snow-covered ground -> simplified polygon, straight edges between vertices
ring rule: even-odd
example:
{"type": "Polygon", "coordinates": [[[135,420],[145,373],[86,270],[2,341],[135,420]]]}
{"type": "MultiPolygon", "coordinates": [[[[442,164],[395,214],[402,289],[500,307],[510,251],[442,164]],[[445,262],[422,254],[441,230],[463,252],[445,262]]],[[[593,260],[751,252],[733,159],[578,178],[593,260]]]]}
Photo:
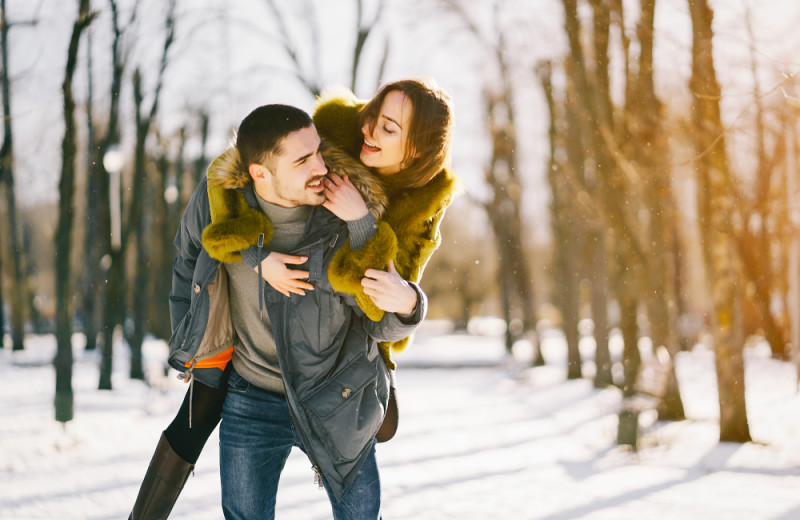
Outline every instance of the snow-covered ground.
{"type": "MultiPolygon", "coordinates": [[[[748,348],[746,381],[749,419],[753,444],[719,444],[713,354],[700,346],[676,360],[688,421],[646,424],[638,453],[615,445],[619,391],[594,389],[589,379],[566,381],[564,342],[557,334],[546,334],[543,343],[548,366],[533,369],[525,368],[531,353],[522,342],[512,358],[506,357],[498,336],[451,334],[432,323],[420,334],[411,350],[398,356],[401,422],[397,438],[379,447],[385,519],[615,519],[791,520],[800,518],[800,398],[793,366],[770,359],[768,349],[760,345],[748,348]]],[[[128,380],[125,346],[116,347],[114,391],[97,391],[98,355],[83,352],[77,340],[74,379],[76,418],[64,427],[53,419],[54,372],[50,362],[56,347],[53,337],[30,338],[26,352],[0,352],[0,520],[39,519],[126,519],[158,437],[177,409],[186,389],[172,374],[165,378],[161,370],[166,349],[162,342],[150,341],[145,349],[151,384],[128,380]]],[[[330,519],[326,494],[317,491],[306,459],[298,451],[289,459],[278,494],[278,519],[330,519]]],[[[214,434],[170,518],[195,520],[220,518],[217,438],[214,434]]]]}

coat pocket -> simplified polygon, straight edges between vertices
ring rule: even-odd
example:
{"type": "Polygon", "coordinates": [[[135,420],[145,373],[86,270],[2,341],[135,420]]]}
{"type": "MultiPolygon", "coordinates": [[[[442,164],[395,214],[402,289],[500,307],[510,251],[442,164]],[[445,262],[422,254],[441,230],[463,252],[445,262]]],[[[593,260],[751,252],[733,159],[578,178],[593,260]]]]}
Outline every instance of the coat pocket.
{"type": "Polygon", "coordinates": [[[385,410],[385,403],[379,398],[377,389],[378,373],[377,366],[364,357],[360,357],[332,377],[303,400],[315,436],[321,440],[336,462],[343,462],[355,460],[373,439],[382,421],[385,410]]]}

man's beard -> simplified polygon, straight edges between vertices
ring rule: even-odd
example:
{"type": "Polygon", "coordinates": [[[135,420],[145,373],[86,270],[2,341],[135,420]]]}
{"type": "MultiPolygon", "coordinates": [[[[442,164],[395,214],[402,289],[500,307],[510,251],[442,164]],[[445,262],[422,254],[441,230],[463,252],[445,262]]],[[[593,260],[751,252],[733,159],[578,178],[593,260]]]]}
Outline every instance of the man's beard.
{"type": "Polygon", "coordinates": [[[315,206],[322,205],[326,200],[324,191],[318,192],[314,192],[308,189],[308,185],[314,183],[319,179],[323,179],[324,176],[312,179],[305,184],[301,193],[287,193],[283,186],[279,184],[276,188],[276,194],[286,202],[296,206],[304,205],[315,206]]]}

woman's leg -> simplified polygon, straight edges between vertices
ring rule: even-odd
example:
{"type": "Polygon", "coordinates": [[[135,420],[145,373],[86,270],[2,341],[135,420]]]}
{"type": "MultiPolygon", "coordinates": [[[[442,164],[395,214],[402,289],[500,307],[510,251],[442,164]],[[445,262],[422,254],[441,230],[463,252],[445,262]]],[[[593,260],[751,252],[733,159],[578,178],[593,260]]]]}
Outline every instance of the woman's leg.
{"type": "Polygon", "coordinates": [[[194,388],[191,392],[187,390],[183,403],[176,416],[167,428],[164,433],[172,448],[179,456],[188,462],[195,464],[208,438],[220,422],[220,416],[227,389],[227,383],[217,389],[198,382],[194,384],[194,388]]]}
{"type": "Polygon", "coordinates": [[[216,389],[198,382],[187,392],[180,410],[169,426],[162,434],[148,468],[131,514],[129,518],[133,520],[146,519],[166,519],[171,511],[207,440],[220,421],[220,415],[228,384],[223,380],[222,388],[216,389]]]}

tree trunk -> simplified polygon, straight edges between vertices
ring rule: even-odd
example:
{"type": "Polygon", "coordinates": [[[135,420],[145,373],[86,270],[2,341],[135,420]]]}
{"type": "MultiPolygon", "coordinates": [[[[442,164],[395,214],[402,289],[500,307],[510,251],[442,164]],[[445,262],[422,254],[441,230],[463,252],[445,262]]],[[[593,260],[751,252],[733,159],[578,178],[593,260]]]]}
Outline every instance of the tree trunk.
{"type": "Polygon", "coordinates": [[[144,379],[141,350],[145,332],[147,291],[148,287],[147,281],[149,268],[147,264],[148,252],[151,248],[147,239],[147,222],[144,218],[144,202],[147,198],[148,186],[146,163],[145,142],[157,114],[169,50],[174,40],[174,16],[176,0],[172,0],[167,8],[165,42],[162,48],[162,54],[152,104],[147,114],[142,114],[143,93],[141,87],[141,74],[138,68],[134,74],[134,102],[136,113],[136,139],[132,193],[128,217],[123,240],[124,247],[129,247],[134,232],[136,236],[135,244],[137,260],[134,285],[132,289],[133,297],[133,332],[130,337],[131,358],[130,377],[134,379],[144,379]]]}
{"type": "Polygon", "coordinates": [[[91,22],[93,16],[89,12],[89,0],[80,0],[78,16],[74,24],[68,50],[64,82],[63,84],[65,132],[62,144],[62,168],[59,186],[59,220],[56,238],[56,307],[57,351],[55,359],[56,379],[55,410],[56,420],[60,422],[70,421],[73,417],[72,367],[73,362],[72,345],[72,299],[70,268],[71,235],[73,224],[73,207],[77,127],[75,117],[75,104],[72,88],[72,83],[76,65],[81,33],[91,22]]]}
{"type": "Polygon", "coordinates": [[[95,165],[103,159],[96,154],[96,138],[92,114],[93,98],[92,31],[87,32],[87,102],[86,119],[87,127],[86,190],[85,194],[86,222],[84,242],[84,266],[81,311],[81,318],[84,334],[86,339],[85,350],[96,350],[98,326],[96,303],[100,295],[98,269],[99,262],[98,249],[98,233],[99,219],[97,169],[95,165]]]}
{"type": "Polygon", "coordinates": [[[638,344],[639,339],[637,318],[638,306],[636,295],[623,281],[619,295],[620,313],[620,327],[623,340],[623,382],[622,391],[624,396],[632,396],[635,392],[635,384],[641,364],[641,355],[638,344]]]}
{"type": "Polygon", "coordinates": [[[154,205],[152,228],[162,230],[154,237],[152,255],[152,280],[149,284],[147,300],[149,331],[157,337],[166,340],[170,337],[171,327],[168,300],[165,296],[167,288],[171,287],[173,244],[176,227],[180,217],[180,180],[183,176],[184,153],[186,138],[185,127],[179,133],[180,139],[178,154],[174,163],[174,171],[170,171],[171,163],[167,153],[167,143],[162,143],[160,155],[158,159],[156,190],[153,195],[154,205]]]}
{"type": "MultiPolygon", "coordinates": [[[[663,166],[670,156],[663,129],[662,104],[655,94],[653,75],[653,53],[655,0],[640,0],[641,17],[637,30],[640,49],[636,78],[630,77],[631,86],[626,104],[627,119],[630,123],[632,148],[632,156],[643,180],[644,199],[648,216],[648,224],[644,228],[645,236],[651,237],[647,250],[648,260],[642,278],[647,287],[645,302],[647,306],[651,338],[654,349],[665,347],[673,360],[680,350],[678,331],[677,295],[675,283],[675,263],[677,242],[676,213],[672,195],[671,177],[664,174],[663,166]]],[[[658,408],[660,420],[680,420],[685,418],[674,363],[672,363],[665,395],[658,408]]]]}
{"type": "Polygon", "coordinates": [[[485,206],[494,234],[500,261],[498,267],[498,281],[500,285],[504,317],[506,321],[506,348],[509,353],[517,336],[536,323],[531,317],[532,310],[530,288],[533,281],[529,278],[522,240],[522,228],[520,204],[521,194],[521,187],[514,164],[514,153],[516,142],[510,120],[499,117],[500,110],[511,110],[503,105],[509,102],[503,95],[498,96],[486,93],[487,110],[490,120],[490,132],[492,140],[492,155],[486,171],[486,180],[492,189],[492,198],[485,206]],[[512,322],[515,317],[512,311],[516,304],[522,313],[523,330],[512,330],[512,322]]]}
{"type": "MultiPolygon", "coordinates": [[[[4,308],[5,308],[3,296],[3,282],[2,284],[4,278],[3,273],[2,258],[2,254],[0,254],[0,352],[4,351],[5,345],[5,315],[4,308]]],[[[1,233],[0,235],[0,251],[2,251],[3,243],[3,238],[1,233]]]]}
{"type": "MultiPolygon", "coordinates": [[[[3,105],[3,142],[0,148],[0,184],[4,183],[6,187],[7,209],[7,216],[10,235],[10,246],[13,274],[11,278],[10,296],[11,312],[12,350],[24,350],[25,311],[27,288],[27,283],[23,275],[23,250],[20,238],[18,212],[15,195],[13,143],[8,50],[8,34],[10,26],[6,16],[6,2],[2,0],[0,4],[0,53],[2,61],[2,71],[0,71],[0,87],[2,91],[3,105]]],[[[0,340],[2,337],[2,328],[0,328],[0,340]]]]}
{"type": "Polygon", "coordinates": [[[558,146],[565,141],[574,144],[570,138],[559,139],[558,124],[559,117],[552,84],[552,66],[548,61],[537,65],[537,72],[545,97],[549,111],[549,135],[548,182],[552,193],[551,212],[551,223],[555,249],[553,272],[557,290],[554,299],[561,315],[561,324],[567,344],[567,379],[577,379],[582,377],[582,364],[580,355],[578,329],[580,305],[579,298],[579,288],[580,274],[577,265],[576,231],[580,217],[571,210],[569,202],[570,194],[569,187],[565,181],[563,167],[556,158],[558,146]]]}
{"type": "MultiPolygon", "coordinates": [[[[562,0],[565,12],[565,27],[569,43],[570,52],[567,70],[571,75],[581,112],[582,135],[586,136],[586,152],[593,166],[591,177],[587,177],[586,187],[593,200],[605,210],[615,208],[616,201],[609,198],[612,188],[612,164],[601,132],[610,133],[612,122],[612,109],[609,92],[608,65],[608,42],[609,20],[607,8],[592,0],[594,27],[594,82],[590,81],[581,41],[581,28],[577,13],[577,0],[562,0]]],[[[607,304],[609,297],[606,240],[607,223],[597,222],[589,235],[587,256],[591,259],[590,277],[592,317],[594,321],[595,355],[596,372],[594,382],[595,387],[603,387],[613,383],[608,342],[607,304]]]]}
{"type": "Polygon", "coordinates": [[[783,205],[774,203],[774,172],[779,171],[778,164],[786,161],[785,139],[776,134],[771,149],[767,136],[765,107],[758,74],[757,48],[752,23],[752,11],[747,8],[744,17],[750,43],[750,69],[753,80],[753,96],[755,133],[758,164],[752,190],[752,201],[749,205],[745,201],[751,197],[735,197],[742,208],[745,225],[736,240],[744,272],[752,283],[749,287],[754,289],[753,300],[759,311],[765,339],[770,345],[774,358],[784,360],[789,358],[785,331],[774,318],[771,307],[773,295],[776,291],[776,270],[773,266],[771,251],[775,248],[784,249],[785,240],[775,240],[776,233],[771,232],[765,223],[771,219],[787,220],[774,209],[783,205]],[[751,226],[751,222],[761,224],[751,226]]]}
{"type": "Polygon", "coordinates": [[[134,74],[134,106],[136,117],[136,139],[134,157],[133,186],[133,192],[130,203],[130,210],[123,242],[128,248],[131,243],[135,243],[136,250],[135,273],[135,280],[132,286],[133,300],[133,314],[132,319],[133,329],[128,337],[131,355],[130,372],[131,379],[144,379],[142,356],[142,346],[144,335],[144,330],[145,313],[143,307],[145,303],[146,287],[145,272],[150,268],[145,265],[146,259],[145,247],[148,247],[144,239],[145,229],[143,218],[143,205],[146,191],[147,179],[145,164],[145,142],[151,122],[141,114],[143,97],[140,72],[137,68],[134,74]]]}
{"type": "Polygon", "coordinates": [[[738,278],[735,249],[730,228],[733,201],[726,155],[724,133],[720,112],[720,88],[716,78],[712,49],[712,23],[713,13],[706,0],[688,0],[693,34],[692,49],[692,72],[689,87],[694,96],[695,143],[698,154],[695,162],[698,180],[700,232],[704,243],[703,252],[713,305],[711,324],[715,349],[720,411],[720,441],[742,442],[751,441],[746,411],[742,329],[740,318],[740,293],[737,283],[738,278]]]}
{"type": "Polygon", "coordinates": [[[112,390],[113,348],[114,333],[116,328],[122,321],[123,309],[123,269],[124,268],[122,250],[112,247],[107,255],[106,270],[105,306],[103,316],[103,327],[102,336],[103,340],[98,390],[112,390]]]}
{"type": "Polygon", "coordinates": [[[606,240],[603,231],[595,231],[592,235],[590,247],[592,263],[591,290],[591,305],[594,328],[593,332],[595,343],[595,361],[596,371],[593,383],[596,388],[603,388],[613,384],[609,346],[609,327],[607,306],[610,297],[608,285],[608,268],[607,263],[606,240]]]}
{"type": "MultiPolygon", "coordinates": [[[[102,285],[102,351],[98,389],[105,390],[112,390],[113,339],[116,326],[122,322],[123,266],[121,250],[111,240],[111,192],[110,173],[105,169],[103,158],[112,145],[118,140],[119,110],[120,93],[124,69],[123,53],[120,48],[125,30],[119,24],[117,4],[115,0],[109,0],[113,34],[111,58],[112,58],[112,77],[110,87],[110,99],[107,128],[104,136],[98,139],[96,169],[94,173],[100,195],[97,200],[98,206],[98,216],[100,224],[98,257],[102,259],[100,267],[103,271],[104,281],[102,285]]],[[[140,2],[136,2],[131,12],[128,27],[132,24],[140,2]]]]}
{"type": "MultiPolygon", "coordinates": [[[[204,176],[208,165],[207,152],[207,145],[209,129],[209,123],[210,117],[208,112],[203,109],[199,112],[200,124],[200,152],[194,163],[194,176],[192,186],[186,190],[181,192],[186,194],[187,200],[184,200],[182,195],[180,201],[181,207],[184,207],[188,201],[188,197],[193,191],[195,186],[200,183],[204,176]]],[[[181,185],[180,179],[178,179],[178,185],[181,185]]]]}
{"type": "Polygon", "coordinates": [[[564,259],[560,262],[564,265],[566,279],[563,286],[564,309],[562,317],[564,321],[564,331],[567,344],[567,379],[577,379],[583,377],[581,356],[579,346],[580,341],[579,326],[581,306],[581,282],[586,279],[590,266],[584,247],[588,242],[591,225],[585,215],[576,209],[581,206],[575,203],[583,198],[589,198],[586,186],[585,170],[587,141],[585,137],[573,74],[573,64],[567,59],[565,66],[567,75],[564,104],[565,114],[565,152],[564,175],[560,180],[565,212],[563,224],[565,239],[557,254],[564,259]]]}

